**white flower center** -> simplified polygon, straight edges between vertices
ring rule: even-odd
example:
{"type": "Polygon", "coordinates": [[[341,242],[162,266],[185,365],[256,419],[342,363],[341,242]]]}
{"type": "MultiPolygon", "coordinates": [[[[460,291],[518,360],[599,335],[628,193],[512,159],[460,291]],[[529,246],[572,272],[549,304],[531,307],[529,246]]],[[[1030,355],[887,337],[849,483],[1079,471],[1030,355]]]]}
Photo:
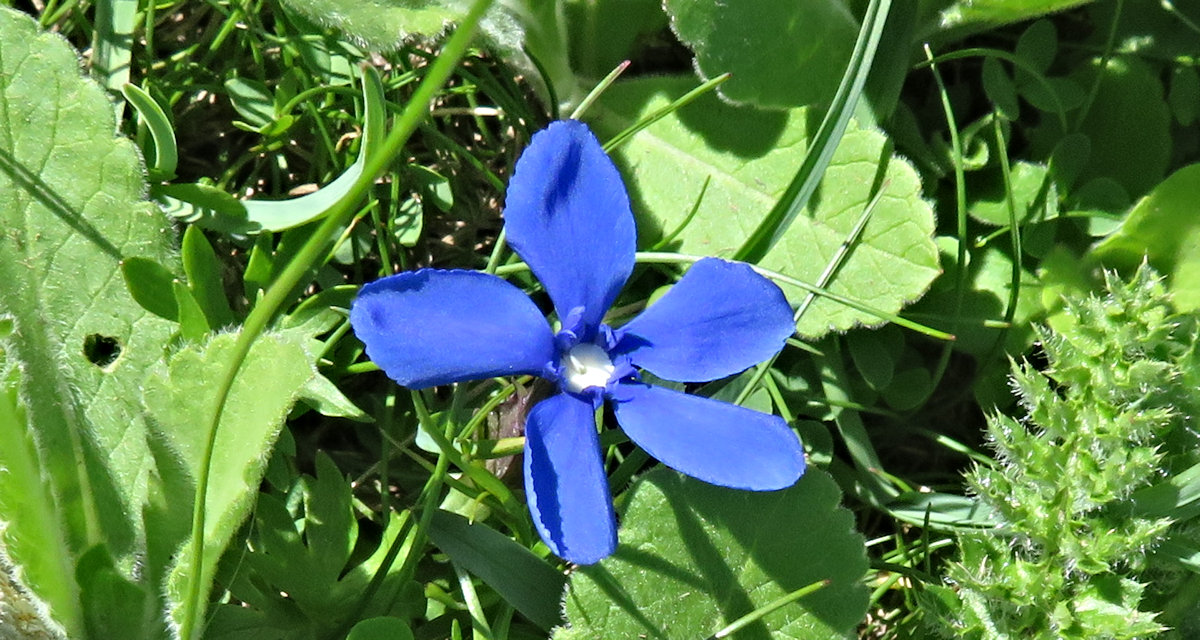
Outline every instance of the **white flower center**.
{"type": "Polygon", "coordinates": [[[572,348],[562,359],[562,363],[566,387],[569,391],[577,393],[592,387],[603,387],[608,383],[615,368],[605,350],[598,346],[590,343],[582,343],[572,348]]]}

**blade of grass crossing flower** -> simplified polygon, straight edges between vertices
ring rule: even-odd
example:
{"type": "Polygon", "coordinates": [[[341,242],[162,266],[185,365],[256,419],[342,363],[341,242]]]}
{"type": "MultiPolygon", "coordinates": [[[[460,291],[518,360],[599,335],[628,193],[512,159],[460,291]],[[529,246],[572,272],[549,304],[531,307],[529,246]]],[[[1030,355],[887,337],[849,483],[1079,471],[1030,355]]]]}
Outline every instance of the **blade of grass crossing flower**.
{"type": "MultiPolygon", "coordinates": [[[[799,280],[778,272],[751,265],[756,272],[776,282],[793,286],[879,318],[939,340],[951,341],[955,339],[954,335],[923,325],[897,315],[883,311],[804,281],[799,280]]],[[[638,252],[635,257],[638,263],[676,264],[685,264],[697,262],[705,257],[676,253],[654,252],[638,252]]],[[[497,271],[497,275],[526,271],[529,267],[521,263],[500,267],[497,271]]]]}
{"type": "MultiPolygon", "coordinates": [[[[213,409],[207,420],[207,438],[201,469],[197,479],[191,530],[192,542],[188,551],[192,566],[202,566],[205,554],[204,538],[206,490],[218,428],[235,376],[249,352],[251,346],[290,297],[292,292],[346,225],[378,176],[390,166],[419,124],[427,115],[429,106],[466,52],[481,19],[492,0],[476,0],[472,5],[416,90],[377,153],[368,157],[363,171],[347,192],[329,209],[328,214],[306,244],[287,265],[246,319],[213,399],[213,409]]],[[[180,622],[180,637],[184,640],[197,639],[204,607],[202,601],[205,589],[197,572],[190,580],[180,622]]]]}
{"type": "Polygon", "coordinates": [[[570,116],[570,119],[581,119],[586,112],[600,95],[630,66],[631,61],[625,60],[612,70],[605,78],[601,80],[575,109],[570,116]]]}
{"type": "Polygon", "coordinates": [[[711,175],[706,177],[702,185],[699,193],[692,208],[682,222],[673,230],[656,243],[650,250],[657,251],[664,248],[683,232],[694,219],[699,210],[712,179],[711,175]]]}
{"type": "Polygon", "coordinates": [[[177,145],[172,125],[160,105],[143,89],[135,85],[127,83],[121,87],[121,91],[126,100],[137,112],[141,121],[147,127],[154,144],[154,154],[153,163],[149,170],[152,179],[169,180],[174,179],[178,158],[177,145]]]}
{"type": "MultiPolygon", "coordinates": [[[[820,275],[815,286],[822,289],[826,288],[849,254],[852,247],[856,244],[885,190],[881,185],[865,208],[850,233],[835,252],[820,275]]],[[[740,405],[757,389],[760,382],[773,365],[779,354],[777,354],[769,360],[758,365],[752,379],[743,389],[734,403],[740,405]]],[[[816,291],[809,291],[805,298],[794,312],[793,323],[798,323],[817,296],[816,291]]]]}
{"type": "Polygon", "coordinates": [[[781,198],[734,255],[736,259],[752,263],[759,262],[786,231],[792,222],[807,205],[812,195],[816,190],[843,135],[858,101],[872,65],[891,5],[891,0],[871,0],[864,17],[862,26],[849,64],[829,110],[823,120],[800,168],[781,198]]]}
{"type": "Polygon", "coordinates": [[[603,145],[604,152],[609,153],[626,141],[639,131],[651,125],[690,103],[705,94],[715,89],[730,78],[730,74],[722,74],[700,85],[666,106],[642,119],[616,135],[603,145]]]}

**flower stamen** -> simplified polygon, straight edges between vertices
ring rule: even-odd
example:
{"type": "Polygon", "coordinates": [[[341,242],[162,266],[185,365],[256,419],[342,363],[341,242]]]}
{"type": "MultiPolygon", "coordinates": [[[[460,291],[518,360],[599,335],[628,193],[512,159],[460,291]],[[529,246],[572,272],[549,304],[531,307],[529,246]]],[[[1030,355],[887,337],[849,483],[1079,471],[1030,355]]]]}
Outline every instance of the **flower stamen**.
{"type": "Polygon", "coordinates": [[[616,369],[606,351],[597,345],[589,343],[582,343],[571,348],[562,359],[563,378],[565,389],[573,393],[579,393],[587,389],[595,387],[603,388],[607,385],[616,369]]]}

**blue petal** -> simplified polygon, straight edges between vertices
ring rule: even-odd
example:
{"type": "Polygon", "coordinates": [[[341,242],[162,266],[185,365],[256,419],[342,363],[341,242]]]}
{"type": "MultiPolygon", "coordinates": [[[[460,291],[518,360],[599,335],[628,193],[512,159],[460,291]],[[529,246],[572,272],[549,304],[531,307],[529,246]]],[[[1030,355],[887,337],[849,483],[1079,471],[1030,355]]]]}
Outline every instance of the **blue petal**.
{"type": "Polygon", "coordinates": [[[526,423],[526,442],[524,460],[525,485],[530,512],[539,534],[554,553],[566,560],[580,564],[593,564],[613,552],[617,544],[615,518],[600,452],[592,403],[564,392],[536,404],[526,423]]]}
{"type": "Polygon", "coordinates": [[[416,389],[466,380],[517,374],[540,374],[556,357],[552,333],[547,322],[533,302],[515,286],[495,276],[471,271],[424,269],[382,278],[364,286],[352,306],[350,320],[355,333],[365,346],[367,354],[386,374],[401,385],[416,389]]]}
{"type": "Polygon", "coordinates": [[[726,403],[639,383],[623,383],[616,386],[612,394],[617,419],[625,433],[648,453],[671,468],[706,482],[727,487],[754,490],[775,490],[789,487],[803,474],[805,467],[804,453],[799,439],[782,418],[726,403]]]}
{"type": "Polygon", "coordinates": [[[794,330],[791,308],[779,287],[755,272],[747,264],[707,258],[697,262],[667,293],[622,328],[616,353],[627,353],[634,364],[668,380],[694,382],[715,380],[745,370],[777,353],[794,330]]]}
{"type": "Polygon", "coordinates": [[[518,160],[507,190],[505,214],[508,243],[530,266],[551,297],[560,318],[564,319],[581,308],[582,338],[588,341],[632,271],[636,246],[636,231],[629,201],[621,176],[592,133],[581,121],[557,121],[533,136],[531,143],[518,160]]]}

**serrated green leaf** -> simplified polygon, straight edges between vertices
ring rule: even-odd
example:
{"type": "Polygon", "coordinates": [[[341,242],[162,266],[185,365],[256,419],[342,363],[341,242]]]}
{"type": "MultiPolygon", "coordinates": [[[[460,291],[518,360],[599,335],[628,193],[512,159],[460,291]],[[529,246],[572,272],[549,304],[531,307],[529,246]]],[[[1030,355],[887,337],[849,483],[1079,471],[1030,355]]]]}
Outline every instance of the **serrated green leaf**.
{"type": "Polygon", "coordinates": [[[857,39],[859,24],[847,0],[809,0],[805,2],[713,2],[706,0],[665,0],[664,6],[671,18],[671,26],[676,35],[695,52],[697,69],[706,80],[729,72],[734,76],[717,91],[734,102],[774,108],[783,108],[828,102],[839,85],[857,39]]]}
{"type": "MultiPolygon", "coordinates": [[[[301,343],[269,334],[256,340],[235,378],[218,429],[207,490],[205,534],[206,555],[203,567],[192,567],[190,554],[179,554],[171,570],[166,587],[172,617],[176,614],[189,580],[201,580],[203,585],[210,585],[219,556],[249,512],[265,470],[268,454],[301,387],[314,375],[311,360],[301,343]]],[[[202,457],[208,433],[196,424],[196,416],[210,415],[219,379],[233,350],[236,334],[218,334],[203,345],[186,347],[173,355],[168,364],[157,366],[145,381],[144,403],[152,421],[152,435],[159,444],[160,472],[172,493],[166,500],[177,510],[182,503],[190,512],[195,480],[204,461],[202,457]]]]}
{"type": "Polygon", "coordinates": [[[867,592],[860,580],[867,568],[863,538],[853,530],[853,515],[838,506],[840,492],[826,472],[811,467],[794,487],[776,492],[747,492],[717,487],[662,469],[645,474],[630,491],[623,517],[619,548],[611,557],[573,572],[565,599],[569,629],[554,634],[556,639],[662,638],[691,640],[708,637],[739,618],[791,592],[827,579],[827,586],[764,617],[734,637],[793,639],[849,637],[867,611],[867,592]]]}
{"type": "MultiPolygon", "coordinates": [[[[153,465],[137,400],[145,370],[160,358],[172,324],[145,311],[129,296],[117,265],[122,258],[140,256],[170,265],[171,226],[142,196],[145,186],[141,162],[132,144],[114,137],[113,106],[101,89],[80,75],[77,56],[57,34],[41,33],[27,14],[0,8],[0,225],[0,314],[11,317],[17,328],[7,357],[20,366],[27,425],[36,450],[39,479],[53,496],[56,521],[36,549],[8,546],[10,560],[20,566],[61,567],[65,554],[80,555],[92,542],[104,540],[122,570],[130,570],[133,557],[140,553],[142,509],[153,465]]],[[[62,585],[72,572],[51,579],[28,571],[21,578],[38,597],[47,598],[56,616],[76,638],[83,633],[80,606],[62,585]]]]}
{"type": "MultiPolygon", "coordinates": [[[[804,154],[810,131],[808,111],[771,112],[726,106],[710,94],[642,130],[619,148],[614,158],[623,165],[639,219],[639,244],[649,247],[686,218],[706,179],[712,178],[693,220],[669,246],[680,253],[726,256],[736,251],[782,194],[804,154]]],[[[871,199],[873,185],[881,185],[884,194],[850,255],[830,283],[829,290],[892,313],[922,294],[938,273],[937,251],[932,239],[934,221],[931,209],[921,198],[919,179],[909,164],[887,154],[886,138],[878,132],[858,128],[851,123],[808,210],[802,213],[759,265],[815,284],[840,245],[846,240],[871,199]]],[[[613,86],[593,108],[594,126],[601,134],[615,135],[639,118],[671,102],[693,86],[690,77],[641,79],[613,86]]],[[[862,324],[880,324],[876,317],[818,297],[801,319],[799,333],[812,337],[862,324]]],[[[784,285],[784,291],[795,305],[805,299],[806,291],[784,285]]]]}

